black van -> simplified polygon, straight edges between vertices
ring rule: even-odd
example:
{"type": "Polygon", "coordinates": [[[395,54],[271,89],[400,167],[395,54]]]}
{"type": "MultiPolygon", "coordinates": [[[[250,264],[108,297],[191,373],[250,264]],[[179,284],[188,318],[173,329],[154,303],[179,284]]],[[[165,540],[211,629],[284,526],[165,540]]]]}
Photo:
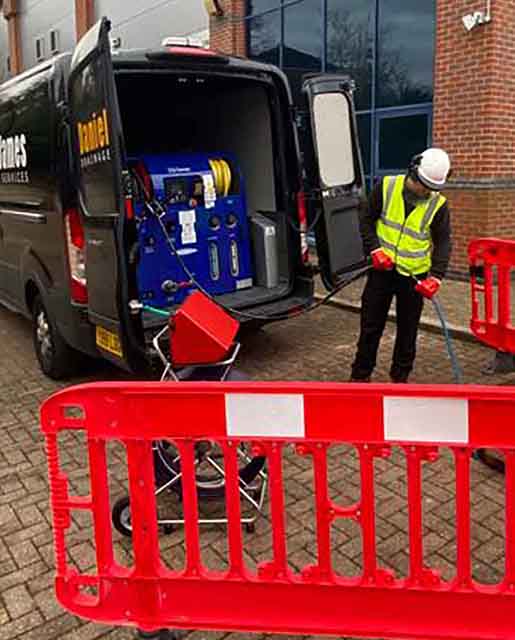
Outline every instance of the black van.
{"type": "MultiPolygon", "coordinates": [[[[111,52],[108,20],[103,18],[84,36],[72,54],[62,54],[0,86],[0,301],[33,320],[35,350],[44,372],[55,379],[73,373],[78,353],[107,358],[127,370],[140,371],[153,363],[151,340],[163,319],[148,313],[134,313],[134,301],[140,299],[134,262],[134,182],[128,169],[128,159],[154,146],[172,151],[183,136],[182,123],[186,115],[195,126],[188,132],[190,151],[223,149],[237,158],[246,183],[248,213],[258,212],[275,225],[277,237],[276,265],[277,277],[272,286],[262,282],[216,298],[222,304],[265,322],[304,306],[313,297],[313,276],[301,246],[301,225],[307,204],[307,219],[315,231],[323,283],[331,289],[349,267],[363,259],[358,227],[358,210],[364,187],[350,79],[337,75],[315,75],[305,80],[306,114],[302,115],[293,107],[287,79],[278,68],[193,47],[171,46],[156,50],[111,52]],[[302,170],[297,128],[307,141],[302,170]]],[[[255,262],[268,260],[258,242],[252,246],[255,262]]]]}

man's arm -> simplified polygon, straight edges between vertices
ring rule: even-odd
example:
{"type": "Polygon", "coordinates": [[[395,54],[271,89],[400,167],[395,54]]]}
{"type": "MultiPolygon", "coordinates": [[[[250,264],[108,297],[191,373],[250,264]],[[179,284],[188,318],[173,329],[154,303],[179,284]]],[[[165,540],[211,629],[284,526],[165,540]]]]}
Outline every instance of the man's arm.
{"type": "Polygon", "coordinates": [[[381,247],[376,231],[376,224],[381,215],[383,206],[382,185],[381,180],[370,193],[368,200],[363,199],[360,209],[360,231],[363,243],[364,252],[367,257],[373,251],[381,247]]]}
{"type": "Polygon", "coordinates": [[[445,277],[449,263],[452,249],[451,235],[450,212],[447,203],[442,206],[435,216],[431,225],[431,232],[433,247],[431,275],[441,280],[445,277]]]}

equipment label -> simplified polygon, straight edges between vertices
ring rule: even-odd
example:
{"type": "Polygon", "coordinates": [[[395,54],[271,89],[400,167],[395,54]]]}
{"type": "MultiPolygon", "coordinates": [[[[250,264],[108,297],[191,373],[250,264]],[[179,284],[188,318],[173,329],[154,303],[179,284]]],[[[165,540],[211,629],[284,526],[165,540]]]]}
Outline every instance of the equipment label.
{"type": "Polygon", "coordinates": [[[181,226],[181,240],[182,244],[189,244],[196,243],[197,239],[195,227],[196,218],[196,214],[194,210],[189,210],[185,211],[179,211],[179,222],[181,226]]]}

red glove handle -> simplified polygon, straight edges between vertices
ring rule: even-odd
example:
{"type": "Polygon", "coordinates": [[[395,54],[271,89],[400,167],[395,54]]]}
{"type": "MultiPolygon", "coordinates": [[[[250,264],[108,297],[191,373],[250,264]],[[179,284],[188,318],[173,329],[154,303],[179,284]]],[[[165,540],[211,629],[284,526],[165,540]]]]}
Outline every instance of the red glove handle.
{"type": "Polygon", "coordinates": [[[440,287],[440,281],[436,278],[431,276],[419,282],[418,282],[415,288],[421,295],[428,299],[432,299],[437,293],[440,287]]]}
{"type": "Polygon", "coordinates": [[[381,271],[391,270],[394,266],[394,262],[382,249],[378,249],[371,253],[372,262],[374,269],[381,271]]]}

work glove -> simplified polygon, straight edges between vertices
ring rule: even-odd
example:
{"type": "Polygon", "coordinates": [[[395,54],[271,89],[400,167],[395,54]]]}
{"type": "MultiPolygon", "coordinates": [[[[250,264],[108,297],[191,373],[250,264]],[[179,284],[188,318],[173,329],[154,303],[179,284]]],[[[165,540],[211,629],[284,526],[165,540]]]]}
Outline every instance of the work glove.
{"type": "Polygon", "coordinates": [[[377,249],[371,252],[371,256],[373,268],[379,271],[386,271],[394,269],[394,263],[392,259],[381,249],[377,249]]]}
{"type": "Polygon", "coordinates": [[[437,278],[432,276],[418,282],[414,289],[424,297],[428,299],[432,299],[437,293],[441,285],[441,281],[437,278]]]}

